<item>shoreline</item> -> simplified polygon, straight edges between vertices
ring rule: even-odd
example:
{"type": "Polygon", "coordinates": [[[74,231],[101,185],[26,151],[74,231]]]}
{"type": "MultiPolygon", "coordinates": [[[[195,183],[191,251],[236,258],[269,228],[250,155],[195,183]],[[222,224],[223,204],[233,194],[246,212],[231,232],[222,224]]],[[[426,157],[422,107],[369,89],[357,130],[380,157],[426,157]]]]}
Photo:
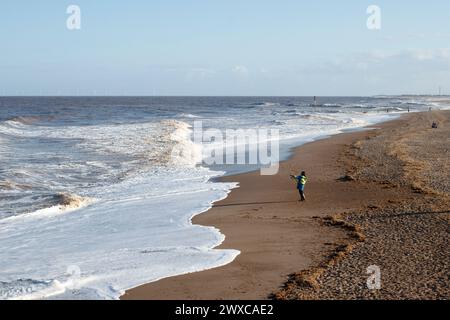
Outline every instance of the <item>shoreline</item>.
{"type": "Polygon", "coordinates": [[[352,145],[382,131],[395,129],[421,113],[410,113],[389,121],[369,126],[361,130],[342,133],[292,148],[288,159],[281,162],[278,175],[265,177],[259,175],[259,171],[229,176],[219,177],[220,182],[238,182],[240,187],[232,190],[226,199],[216,202],[211,209],[194,217],[191,223],[207,226],[214,226],[226,235],[225,240],[217,249],[233,249],[242,251],[234,261],[224,266],[189,274],[166,278],[127,291],[120,299],[149,299],[153,300],[170,299],[178,300],[185,299],[213,300],[224,299],[268,299],[292,279],[293,271],[310,270],[324,261],[335,252],[336,248],[350,242],[352,237],[346,229],[331,228],[322,221],[339,212],[358,210],[375,201],[383,201],[390,197],[398,196],[398,190],[380,190],[377,186],[364,183],[344,183],[338,179],[347,174],[347,168],[342,165],[343,153],[352,145]],[[293,184],[288,178],[290,173],[295,173],[301,170],[306,170],[310,180],[307,187],[308,200],[304,205],[297,202],[298,195],[293,184]],[[208,282],[208,289],[203,288],[208,282]]]}

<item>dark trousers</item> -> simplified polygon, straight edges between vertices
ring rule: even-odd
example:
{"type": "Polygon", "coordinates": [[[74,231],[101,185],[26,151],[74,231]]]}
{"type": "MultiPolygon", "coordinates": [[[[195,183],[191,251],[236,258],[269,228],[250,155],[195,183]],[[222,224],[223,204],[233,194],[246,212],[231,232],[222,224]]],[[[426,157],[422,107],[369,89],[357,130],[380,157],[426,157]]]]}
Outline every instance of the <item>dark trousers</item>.
{"type": "Polygon", "coordinates": [[[304,190],[299,189],[299,193],[301,198],[301,201],[305,201],[306,200],[304,190]]]}

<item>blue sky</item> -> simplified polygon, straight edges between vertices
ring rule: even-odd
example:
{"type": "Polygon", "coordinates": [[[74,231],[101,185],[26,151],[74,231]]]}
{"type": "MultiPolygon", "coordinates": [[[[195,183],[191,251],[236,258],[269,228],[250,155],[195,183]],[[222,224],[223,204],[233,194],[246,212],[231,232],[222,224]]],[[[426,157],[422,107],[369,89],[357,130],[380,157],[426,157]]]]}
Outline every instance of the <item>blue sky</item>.
{"type": "Polygon", "coordinates": [[[300,0],[139,0],[121,1],[99,0],[43,0],[39,1],[19,0],[2,0],[0,6],[0,95],[341,95],[418,94],[437,93],[439,85],[450,95],[450,0],[415,1],[397,0],[304,1],[300,0]],[[75,4],[81,8],[81,30],[70,31],[66,28],[67,6],[75,4]],[[381,8],[381,30],[369,30],[366,26],[368,6],[373,4],[381,8]]]}

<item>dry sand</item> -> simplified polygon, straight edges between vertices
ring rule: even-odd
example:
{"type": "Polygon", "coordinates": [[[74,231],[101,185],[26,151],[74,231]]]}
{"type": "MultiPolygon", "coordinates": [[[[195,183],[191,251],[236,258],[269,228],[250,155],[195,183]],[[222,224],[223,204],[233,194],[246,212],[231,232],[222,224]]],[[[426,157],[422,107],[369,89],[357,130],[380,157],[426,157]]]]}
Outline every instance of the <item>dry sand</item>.
{"type": "Polygon", "coordinates": [[[449,248],[448,244],[449,216],[449,162],[450,112],[431,112],[410,115],[378,126],[381,130],[346,133],[296,148],[290,160],[281,163],[280,172],[274,176],[262,176],[257,172],[223,178],[224,181],[238,181],[241,187],[233,191],[227,199],[217,203],[210,211],[195,218],[192,223],[217,227],[227,236],[220,248],[238,249],[242,252],[235,261],[223,267],[161,280],[127,291],[122,299],[263,299],[274,297],[280,299],[356,299],[449,298],[449,248]],[[306,191],[308,202],[298,203],[298,193],[289,175],[306,169],[309,179],[306,191]],[[366,284],[366,268],[374,264],[380,266],[382,273],[382,290],[368,290],[366,284]],[[431,130],[431,121],[437,119],[440,124],[439,130],[431,130]]]}

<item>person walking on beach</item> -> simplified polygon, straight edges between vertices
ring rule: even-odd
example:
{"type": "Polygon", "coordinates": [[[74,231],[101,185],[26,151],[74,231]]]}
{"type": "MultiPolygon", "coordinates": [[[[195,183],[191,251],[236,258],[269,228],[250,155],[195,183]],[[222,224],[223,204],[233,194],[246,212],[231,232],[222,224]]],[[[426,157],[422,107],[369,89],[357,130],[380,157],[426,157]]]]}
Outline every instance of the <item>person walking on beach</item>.
{"type": "Polygon", "coordinates": [[[305,171],[302,171],[300,175],[298,176],[291,175],[291,178],[297,181],[297,189],[299,190],[300,198],[301,198],[300,201],[306,201],[305,193],[304,192],[305,186],[307,182],[307,179],[305,171]]]}

